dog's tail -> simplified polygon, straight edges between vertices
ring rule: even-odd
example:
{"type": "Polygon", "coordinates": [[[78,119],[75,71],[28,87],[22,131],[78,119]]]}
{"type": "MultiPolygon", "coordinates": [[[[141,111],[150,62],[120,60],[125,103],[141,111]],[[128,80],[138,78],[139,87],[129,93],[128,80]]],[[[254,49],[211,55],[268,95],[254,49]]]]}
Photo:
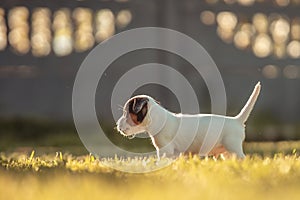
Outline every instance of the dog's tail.
{"type": "Polygon", "coordinates": [[[244,124],[247,120],[256,102],[260,92],[261,88],[260,82],[258,82],[255,87],[250,97],[245,105],[240,112],[236,117],[240,122],[244,124]]]}

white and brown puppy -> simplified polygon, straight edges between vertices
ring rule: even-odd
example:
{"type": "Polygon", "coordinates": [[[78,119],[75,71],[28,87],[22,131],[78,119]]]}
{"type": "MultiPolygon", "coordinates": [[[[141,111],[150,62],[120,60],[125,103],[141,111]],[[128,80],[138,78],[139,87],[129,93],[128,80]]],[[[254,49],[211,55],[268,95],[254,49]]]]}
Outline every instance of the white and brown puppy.
{"type": "Polygon", "coordinates": [[[117,122],[117,129],[122,135],[129,136],[133,136],[140,133],[147,132],[151,138],[153,144],[157,151],[157,155],[159,159],[160,152],[170,156],[178,155],[180,153],[190,153],[197,154],[199,153],[216,156],[223,152],[227,152],[235,154],[240,158],[244,158],[245,156],[243,152],[242,144],[245,138],[245,123],[249,115],[252,110],[260,92],[260,82],[258,82],[254,89],[254,90],[246,104],[237,116],[233,117],[210,114],[198,114],[194,115],[182,114],[177,114],[170,112],[161,106],[160,106],[158,102],[151,97],[146,95],[139,95],[129,99],[124,106],[122,116],[117,122]],[[213,133],[207,133],[210,123],[212,120],[216,122],[222,122],[222,127],[217,136],[213,133]],[[199,151],[205,146],[204,141],[213,141],[213,145],[202,152],[199,151]]]}

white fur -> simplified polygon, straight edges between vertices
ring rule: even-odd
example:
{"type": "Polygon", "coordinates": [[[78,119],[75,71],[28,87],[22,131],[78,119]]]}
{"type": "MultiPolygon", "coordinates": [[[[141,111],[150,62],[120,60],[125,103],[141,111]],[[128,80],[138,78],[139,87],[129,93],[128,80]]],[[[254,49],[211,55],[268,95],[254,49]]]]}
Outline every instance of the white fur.
{"type": "Polygon", "coordinates": [[[237,116],[233,117],[210,114],[199,114],[195,115],[181,114],[177,114],[170,112],[158,104],[152,97],[144,95],[138,95],[128,100],[124,107],[124,113],[117,123],[117,128],[120,133],[126,136],[130,136],[138,134],[138,133],[147,132],[151,138],[153,144],[157,151],[158,159],[161,152],[169,156],[177,155],[180,153],[189,153],[205,155],[217,155],[226,151],[236,154],[240,158],[244,158],[245,156],[243,152],[242,144],[245,138],[245,123],[257,99],[260,92],[260,81],[255,86],[254,90],[249,99],[241,111],[237,116]],[[137,97],[148,98],[148,112],[142,123],[134,126],[128,114],[128,102],[137,97]],[[208,133],[207,131],[211,121],[217,124],[221,124],[224,123],[220,133],[216,135],[214,132],[215,127],[211,127],[212,131],[208,133]]]}

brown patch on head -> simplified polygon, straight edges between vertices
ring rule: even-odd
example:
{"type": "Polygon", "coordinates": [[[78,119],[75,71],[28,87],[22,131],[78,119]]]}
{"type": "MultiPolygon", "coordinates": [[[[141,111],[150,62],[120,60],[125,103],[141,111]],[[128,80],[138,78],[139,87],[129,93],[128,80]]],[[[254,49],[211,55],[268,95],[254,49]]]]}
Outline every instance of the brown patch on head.
{"type": "Polygon", "coordinates": [[[138,124],[142,123],[147,113],[148,109],[147,105],[148,103],[148,99],[146,98],[133,98],[129,103],[129,113],[131,118],[134,123],[134,124],[138,125],[138,124]]]}

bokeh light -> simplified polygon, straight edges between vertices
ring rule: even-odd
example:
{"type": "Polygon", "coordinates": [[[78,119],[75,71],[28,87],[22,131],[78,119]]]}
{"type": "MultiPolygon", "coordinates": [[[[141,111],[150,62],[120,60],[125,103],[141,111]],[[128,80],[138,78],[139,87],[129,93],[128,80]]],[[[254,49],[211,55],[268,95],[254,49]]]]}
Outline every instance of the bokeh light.
{"type": "Polygon", "coordinates": [[[278,19],[276,19],[271,23],[270,27],[270,31],[272,35],[272,37],[275,43],[282,43],[286,42],[289,38],[290,29],[290,25],[288,21],[285,19],[281,17],[278,17],[278,19]]]}
{"type": "Polygon", "coordinates": [[[234,33],[234,28],[235,30],[238,21],[236,16],[234,13],[230,12],[220,12],[217,16],[217,21],[218,25],[217,32],[221,39],[222,38],[225,42],[229,43],[232,42],[233,37],[234,33]]]}
{"type": "Polygon", "coordinates": [[[300,38],[300,17],[290,18],[284,15],[276,13],[272,13],[268,16],[262,13],[255,13],[251,19],[250,19],[243,15],[239,16],[231,12],[221,12],[216,14],[211,11],[204,11],[200,14],[200,18],[203,24],[210,25],[214,25],[213,16],[216,16],[217,26],[217,35],[226,43],[233,43],[237,49],[251,49],[256,56],[262,58],[269,56],[273,56],[279,59],[285,58],[288,56],[292,58],[299,58],[300,56],[299,46],[300,38]]]}
{"type": "Polygon", "coordinates": [[[254,26],[257,31],[257,32],[262,33],[267,33],[268,29],[268,19],[266,15],[261,13],[256,13],[253,17],[252,21],[254,26]]]}
{"type": "Polygon", "coordinates": [[[204,10],[206,11],[201,12],[200,17],[201,22],[206,25],[211,25],[215,24],[215,18],[216,18],[214,13],[212,11],[204,10]]]}
{"type": "Polygon", "coordinates": [[[244,6],[249,6],[253,4],[254,2],[255,4],[255,0],[237,0],[239,4],[243,5],[244,6]]]}
{"type": "Polygon", "coordinates": [[[46,56],[50,53],[51,49],[51,42],[52,38],[51,31],[50,26],[51,28],[51,23],[50,19],[51,17],[51,13],[49,9],[47,8],[37,8],[33,11],[32,16],[32,28],[31,39],[32,53],[33,55],[38,57],[42,56],[46,56]]]}
{"type": "Polygon", "coordinates": [[[276,4],[279,6],[284,7],[289,5],[290,1],[291,0],[275,0],[276,4]]]}
{"type": "Polygon", "coordinates": [[[240,49],[244,49],[248,47],[250,44],[251,40],[251,36],[248,32],[244,31],[239,31],[235,34],[234,39],[234,43],[236,47],[240,49]]]}
{"type": "Polygon", "coordinates": [[[13,50],[17,53],[21,54],[25,54],[29,51],[30,47],[29,34],[29,27],[28,22],[29,12],[27,8],[25,7],[19,6],[21,7],[16,7],[12,8],[9,12],[8,19],[9,30],[10,29],[8,37],[9,42],[13,50]]]}
{"type": "Polygon", "coordinates": [[[114,15],[110,9],[101,9],[96,13],[96,17],[95,22],[96,30],[95,37],[97,42],[101,42],[106,39],[110,37],[115,34],[115,19],[114,15]]]}
{"type": "Polygon", "coordinates": [[[217,29],[217,33],[222,40],[227,43],[231,43],[233,39],[234,32],[231,30],[226,30],[219,27],[217,29]]]}
{"type": "Polygon", "coordinates": [[[267,65],[263,67],[262,72],[263,76],[268,79],[274,79],[278,77],[279,75],[279,70],[277,66],[273,65],[267,65]]]}
{"type": "Polygon", "coordinates": [[[217,21],[220,28],[225,30],[227,31],[231,30],[232,31],[236,27],[237,23],[238,22],[237,17],[234,13],[230,12],[220,12],[217,16],[217,21]]]}
{"type": "Polygon", "coordinates": [[[286,47],[285,43],[280,43],[282,44],[274,44],[273,49],[273,53],[275,57],[281,59],[281,58],[285,58],[286,56],[286,47]]]}
{"type": "MultiPolygon", "coordinates": [[[[25,54],[31,49],[33,55],[38,57],[49,55],[52,48],[56,55],[61,56],[69,55],[74,49],[78,52],[86,51],[92,48],[96,42],[101,42],[115,34],[116,27],[120,30],[128,26],[132,21],[132,12],[128,9],[120,9],[115,16],[111,9],[104,8],[94,12],[88,8],[79,7],[72,10],[65,7],[53,12],[53,19],[51,11],[47,8],[40,7],[33,9],[30,15],[28,8],[21,6],[12,8],[8,12],[8,24],[6,27],[5,10],[0,7],[0,50],[5,49],[8,42],[13,50],[20,54],[25,54]]],[[[200,19],[203,24],[208,25],[213,25],[217,24],[217,34],[225,43],[233,43],[236,48],[241,49],[250,49],[258,57],[262,57],[273,56],[279,59],[288,57],[293,58],[300,58],[299,52],[300,32],[300,17],[294,17],[290,18],[285,15],[277,13],[271,13],[267,15],[263,13],[254,13],[252,17],[241,15],[228,11],[223,11],[216,13],[211,10],[203,10],[200,14],[200,19]]],[[[255,3],[263,3],[267,0],[206,0],[206,3],[213,5],[219,3],[224,3],[230,5],[237,3],[241,6],[251,6],[255,3]]],[[[272,0],[273,5],[282,7],[292,5],[300,5],[300,0],[272,0]]]]}
{"type": "Polygon", "coordinates": [[[73,12],[73,17],[75,24],[75,34],[74,38],[75,42],[75,49],[76,51],[81,52],[85,51],[93,47],[95,40],[94,42],[93,29],[93,14],[91,9],[85,8],[76,8],[73,12]]]}
{"type": "Polygon", "coordinates": [[[130,10],[126,9],[119,11],[116,18],[116,23],[117,27],[121,29],[126,27],[127,26],[129,25],[132,20],[132,15],[130,10]]]}
{"type": "Polygon", "coordinates": [[[291,0],[291,2],[295,5],[300,5],[300,0],[291,0]]]}
{"type": "Polygon", "coordinates": [[[6,48],[7,44],[7,29],[5,19],[5,13],[4,9],[0,8],[0,50],[4,50],[6,48]]]}
{"type": "Polygon", "coordinates": [[[300,41],[293,40],[295,41],[292,41],[288,44],[287,49],[287,53],[288,53],[290,57],[295,58],[300,58],[300,41]]]}
{"type": "MultiPolygon", "coordinates": [[[[237,3],[242,6],[248,6],[246,7],[252,6],[256,3],[272,3],[276,6],[281,7],[285,7],[291,5],[298,5],[300,4],[300,0],[224,0],[221,2],[223,2],[228,5],[235,4],[233,3],[237,3]]],[[[217,0],[208,0],[206,1],[210,4],[215,4],[219,1],[217,0]]]]}
{"type": "Polygon", "coordinates": [[[291,28],[291,38],[296,40],[300,40],[300,19],[298,16],[296,19],[295,17],[292,21],[291,28]]]}
{"type": "Polygon", "coordinates": [[[63,8],[56,11],[55,11],[54,15],[53,24],[52,26],[54,34],[53,45],[53,49],[54,53],[58,56],[64,56],[69,55],[72,51],[73,47],[72,30],[72,26],[70,14],[70,10],[66,8],[63,8]]]}
{"type": "Polygon", "coordinates": [[[266,34],[260,33],[262,34],[257,35],[254,41],[254,43],[252,48],[254,53],[257,57],[265,57],[269,56],[273,48],[271,38],[266,34]]]}
{"type": "Polygon", "coordinates": [[[283,75],[288,79],[295,79],[300,77],[300,69],[299,67],[292,65],[288,65],[290,66],[286,66],[283,70],[283,75]]]}
{"type": "Polygon", "coordinates": [[[0,8],[0,51],[5,49],[9,45],[13,52],[20,54],[26,54],[31,50],[33,56],[38,57],[43,57],[49,55],[52,49],[57,56],[66,56],[72,53],[73,49],[78,52],[83,52],[92,48],[95,44],[95,42],[100,42],[114,35],[116,31],[116,26],[119,29],[123,29],[131,23],[133,18],[131,10],[127,9],[122,9],[117,12],[115,16],[111,9],[104,9],[98,10],[94,13],[92,9],[84,7],[78,7],[73,10],[69,8],[61,8],[52,12],[49,7],[35,7],[30,10],[22,5],[9,9],[7,16],[4,8],[0,8]]]}

